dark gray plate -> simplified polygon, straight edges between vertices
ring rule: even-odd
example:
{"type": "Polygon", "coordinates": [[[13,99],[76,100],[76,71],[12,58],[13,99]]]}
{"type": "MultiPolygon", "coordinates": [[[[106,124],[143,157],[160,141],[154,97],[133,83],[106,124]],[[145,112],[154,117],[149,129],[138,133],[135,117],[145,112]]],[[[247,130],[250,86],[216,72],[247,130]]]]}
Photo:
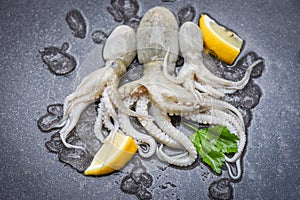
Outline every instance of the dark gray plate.
{"type": "MultiPolygon", "coordinates": [[[[86,177],[70,167],[59,162],[56,154],[48,153],[43,143],[50,139],[50,134],[40,132],[36,124],[39,117],[44,114],[47,104],[62,103],[66,95],[72,92],[83,76],[102,65],[101,51],[91,39],[92,32],[101,29],[109,32],[118,24],[106,10],[110,1],[52,1],[9,1],[0,3],[0,31],[1,49],[0,54],[1,102],[0,107],[1,115],[0,134],[1,184],[0,195],[1,199],[132,199],[136,197],[123,193],[120,189],[120,182],[126,174],[118,173],[102,177],[86,177]],[[59,77],[51,74],[41,60],[38,49],[48,46],[60,46],[65,40],[71,44],[70,53],[76,56],[79,66],[67,77],[59,77]],[[88,32],[85,39],[75,38],[66,24],[65,16],[73,7],[81,10],[88,22],[88,32]],[[95,63],[86,63],[86,52],[93,53],[95,63]]],[[[184,1],[178,0],[174,2],[148,1],[139,0],[140,8],[138,15],[142,16],[151,6],[162,5],[168,7],[175,13],[185,5],[193,5],[196,9],[195,23],[202,12],[208,13],[237,32],[246,42],[245,51],[255,51],[265,59],[266,68],[261,78],[254,80],[261,86],[263,93],[260,103],[253,111],[253,121],[249,130],[247,150],[243,160],[244,174],[241,182],[233,183],[235,199],[296,199],[300,196],[299,165],[299,122],[300,39],[300,4],[297,0],[284,1],[280,0],[268,1],[259,0],[249,1],[184,1]]],[[[220,177],[213,175],[203,176],[209,169],[199,167],[189,170],[180,170],[168,167],[165,171],[153,172],[154,182],[150,189],[154,199],[207,199],[208,187],[212,181],[228,176],[226,172],[220,177]]]]}

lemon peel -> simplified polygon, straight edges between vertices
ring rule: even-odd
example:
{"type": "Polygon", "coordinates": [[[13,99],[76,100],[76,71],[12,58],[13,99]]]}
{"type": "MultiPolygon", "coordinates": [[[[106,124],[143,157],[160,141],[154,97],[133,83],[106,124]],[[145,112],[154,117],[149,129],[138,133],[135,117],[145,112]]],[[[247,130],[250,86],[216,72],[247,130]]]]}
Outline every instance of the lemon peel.
{"type": "Polygon", "coordinates": [[[226,63],[231,65],[236,59],[240,53],[244,41],[235,33],[232,31],[219,24],[207,15],[205,14],[200,15],[199,25],[202,32],[204,44],[208,51],[222,61],[226,63]]]}
{"type": "Polygon", "coordinates": [[[128,163],[137,151],[138,147],[136,143],[132,137],[123,134],[119,132],[114,133],[116,134],[110,134],[106,140],[98,151],[95,155],[89,167],[85,170],[84,175],[103,175],[108,174],[121,169],[128,163]]]}

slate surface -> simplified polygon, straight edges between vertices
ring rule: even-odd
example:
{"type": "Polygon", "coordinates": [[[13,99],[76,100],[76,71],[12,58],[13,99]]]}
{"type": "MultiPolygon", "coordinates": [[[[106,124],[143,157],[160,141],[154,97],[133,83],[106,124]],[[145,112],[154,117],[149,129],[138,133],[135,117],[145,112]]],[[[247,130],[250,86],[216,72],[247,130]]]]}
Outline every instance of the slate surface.
{"type": "MultiPolygon", "coordinates": [[[[48,153],[44,145],[51,135],[39,131],[36,124],[38,118],[46,112],[46,106],[55,103],[62,103],[65,96],[71,93],[82,77],[103,64],[100,47],[93,43],[90,34],[99,29],[109,32],[118,24],[106,11],[109,1],[60,1],[56,0],[36,1],[0,1],[0,39],[1,43],[0,58],[1,101],[0,106],[0,158],[1,162],[0,181],[0,199],[134,199],[135,197],[122,193],[118,185],[124,175],[118,173],[114,175],[96,178],[86,177],[78,173],[74,169],[59,162],[56,155],[48,153]],[[76,57],[79,65],[72,74],[66,77],[58,77],[50,73],[42,62],[38,49],[48,46],[60,46],[66,41],[71,44],[69,52],[76,57]],[[88,33],[85,39],[74,38],[66,23],[64,15],[73,8],[81,10],[88,22],[88,33]],[[92,63],[86,60],[87,52],[95,58],[92,63]]],[[[168,3],[160,1],[140,1],[140,16],[153,6],[160,5],[168,7],[175,13],[184,5],[194,5],[197,13],[195,20],[196,23],[201,12],[208,13],[234,30],[246,40],[246,50],[254,50],[265,59],[266,67],[262,77],[256,80],[264,92],[260,104],[254,109],[252,125],[249,130],[247,150],[243,160],[244,174],[242,181],[234,184],[234,199],[296,199],[300,196],[299,165],[299,117],[300,42],[299,38],[300,30],[300,5],[297,0],[285,1],[280,0],[228,1],[177,1],[168,3]]],[[[158,172],[154,176],[161,174],[161,178],[155,179],[153,188],[151,189],[154,199],[207,199],[207,189],[212,179],[201,181],[201,169],[179,171],[169,167],[167,170],[158,172]],[[171,181],[177,187],[162,189],[158,186],[171,181]]]]}

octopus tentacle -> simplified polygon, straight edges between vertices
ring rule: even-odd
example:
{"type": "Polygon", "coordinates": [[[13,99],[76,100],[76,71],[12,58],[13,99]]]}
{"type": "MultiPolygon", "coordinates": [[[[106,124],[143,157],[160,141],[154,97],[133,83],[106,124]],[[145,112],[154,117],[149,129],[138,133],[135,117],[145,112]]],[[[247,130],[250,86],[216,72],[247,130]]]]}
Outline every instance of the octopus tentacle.
{"type": "Polygon", "coordinates": [[[77,123],[80,117],[80,116],[83,111],[89,105],[87,104],[79,104],[74,111],[70,113],[68,117],[65,121],[64,127],[59,131],[60,135],[60,137],[64,145],[68,148],[72,148],[84,150],[84,148],[80,146],[73,145],[68,143],[67,142],[66,140],[70,132],[73,130],[77,123]]]}
{"type": "Polygon", "coordinates": [[[205,97],[205,103],[209,105],[211,105],[211,107],[215,109],[227,111],[236,114],[232,116],[236,116],[236,117],[240,123],[243,128],[244,126],[244,122],[243,118],[241,114],[238,110],[238,109],[233,106],[230,104],[224,101],[219,100],[214,98],[207,97],[206,99],[205,97]]]}
{"type": "Polygon", "coordinates": [[[106,88],[105,88],[102,94],[102,99],[100,100],[102,100],[104,105],[106,109],[105,109],[109,115],[111,117],[115,120],[117,120],[118,116],[115,110],[115,108],[112,102],[112,100],[109,95],[109,90],[110,88],[108,87],[106,88]]]}
{"type": "MultiPolygon", "coordinates": [[[[70,95],[66,99],[64,103],[64,115],[62,120],[60,124],[64,122],[69,122],[64,124],[64,127],[60,131],[60,136],[64,145],[68,148],[73,148],[82,149],[82,147],[71,145],[66,142],[66,139],[77,123],[80,118],[81,114],[91,103],[95,101],[103,91],[107,82],[109,81],[108,77],[111,77],[108,75],[114,73],[106,66],[93,73],[98,74],[99,72],[102,76],[102,78],[92,80],[87,84],[85,84],[81,87],[75,90],[75,92],[70,95]],[[85,92],[87,91],[91,92],[88,94],[85,92]]],[[[95,77],[97,76],[92,76],[95,77]]]]}
{"type": "Polygon", "coordinates": [[[239,140],[238,151],[233,157],[229,157],[225,156],[226,161],[229,162],[236,162],[241,156],[245,147],[246,143],[246,137],[245,132],[236,121],[231,118],[224,113],[222,114],[219,112],[214,111],[217,113],[222,115],[220,116],[220,115],[217,116],[209,114],[199,114],[188,116],[186,116],[186,118],[199,123],[205,124],[226,126],[230,131],[235,132],[236,132],[239,137],[239,140]],[[223,114],[226,117],[222,117],[223,114]]]}
{"type": "Polygon", "coordinates": [[[102,102],[105,109],[103,111],[103,121],[106,128],[111,131],[114,127],[114,125],[111,121],[111,117],[114,121],[117,121],[118,117],[116,112],[115,111],[114,105],[112,103],[107,93],[107,87],[102,94],[101,102],[102,102]]]}
{"type": "Polygon", "coordinates": [[[183,113],[190,113],[201,112],[207,109],[207,107],[200,104],[195,98],[193,94],[181,86],[170,81],[162,74],[161,67],[162,62],[157,61],[155,62],[145,64],[144,71],[144,76],[138,80],[128,83],[124,84],[120,89],[122,96],[129,96],[133,94],[131,93],[137,94],[138,92],[143,93],[147,92],[148,95],[151,102],[161,110],[168,113],[173,114],[179,115],[183,113]]]}
{"type": "Polygon", "coordinates": [[[229,90],[238,90],[243,89],[248,82],[249,82],[250,76],[252,71],[255,66],[262,62],[262,60],[257,60],[249,66],[245,73],[245,74],[241,80],[239,81],[232,81],[221,78],[216,76],[207,69],[202,62],[197,64],[195,62],[195,65],[199,66],[199,69],[200,73],[196,73],[197,78],[199,78],[203,77],[203,74],[205,74],[205,78],[207,78],[207,82],[211,85],[214,85],[218,87],[222,87],[229,90]]]}
{"type": "Polygon", "coordinates": [[[169,163],[180,166],[186,166],[190,165],[195,161],[197,157],[197,153],[195,147],[185,134],[177,129],[171,124],[170,119],[167,114],[163,114],[158,109],[157,112],[156,112],[160,118],[158,119],[157,120],[158,125],[162,130],[179,143],[187,150],[188,154],[189,155],[185,156],[181,155],[179,159],[178,155],[177,157],[173,157],[166,154],[163,150],[163,144],[158,150],[158,152],[159,156],[169,163]]]}
{"type": "Polygon", "coordinates": [[[212,96],[212,97],[219,98],[224,96],[224,92],[220,91],[219,90],[212,87],[213,86],[203,84],[197,81],[194,81],[195,88],[200,91],[208,94],[212,96]]]}
{"type": "Polygon", "coordinates": [[[236,163],[236,173],[235,175],[232,171],[232,168],[227,162],[225,163],[227,167],[230,178],[236,180],[240,178],[242,174],[242,172],[240,158],[236,161],[235,165],[236,163]]]}
{"type": "MultiPolygon", "coordinates": [[[[100,89],[105,87],[107,80],[108,82],[106,74],[110,74],[111,73],[108,66],[106,64],[105,66],[93,72],[86,76],[76,88],[75,92],[72,93],[66,97],[65,102],[70,102],[75,100],[73,99],[76,99],[86,95],[90,94],[90,91],[87,89],[91,89],[94,88],[95,92],[96,91],[98,87],[100,89]],[[97,85],[93,85],[96,81],[97,85]]],[[[101,89],[100,92],[98,93],[101,93],[101,89]]]]}
{"type": "Polygon", "coordinates": [[[105,111],[103,113],[103,123],[106,128],[111,131],[112,130],[114,126],[112,122],[111,121],[111,117],[109,113],[105,111]]]}
{"type": "MultiPolygon", "coordinates": [[[[243,78],[239,81],[232,81],[221,78],[216,76],[207,69],[203,63],[202,50],[203,52],[203,42],[201,30],[199,28],[195,23],[189,22],[185,22],[181,27],[179,31],[179,39],[180,49],[183,56],[185,60],[185,63],[177,76],[180,77],[182,73],[194,75],[196,79],[206,85],[209,85],[216,89],[221,88],[223,89],[223,93],[221,96],[228,92],[231,93],[237,90],[244,88],[249,81],[252,70],[258,63],[262,62],[262,60],[258,60],[248,67],[243,78]]],[[[216,92],[211,94],[217,94],[216,92]]]]}
{"type": "Polygon", "coordinates": [[[98,113],[97,117],[94,124],[94,133],[97,139],[99,139],[102,144],[104,142],[105,138],[102,132],[103,121],[103,117],[104,107],[102,102],[101,101],[98,105],[97,111],[98,113]]]}
{"type": "Polygon", "coordinates": [[[206,112],[206,113],[214,116],[222,118],[226,120],[234,126],[236,131],[239,133],[244,132],[245,129],[243,123],[238,121],[234,115],[233,117],[233,115],[223,111],[215,109],[212,109],[206,112]]]}
{"type": "MultiPolygon", "coordinates": [[[[150,157],[154,155],[157,147],[157,145],[154,139],[150,136],[142,133],[136,130],[132,125],[128,115],[124,114],[119,112],[118,114],[120,126],[125,133],[130,136],[134,138],[138,142],[142,144],[146,144],[148,147],[147,151],[145,151],[139,144],[138,149],[140,151],[138,151],[141,156],[146,158],[150,157]]],[[[124,100],[124,105],[129,108],[132,102],[131,100],[127,101],[124,100]]]]}
{"type": "Polygon", "coordinates": [[[191,102],[189,106],[189,103],[185,102],[178,102],[178,103],[171,101],[167,97],[163,97],[158,94],[150,98],[152,103],[161,110],[167,113],[171,114],[180,115],[184,113],[195,113],[197,109],[200,109],[200,107],[196,102],[193,106],[191,102]],[[183,105],[184,103],[188,105],[183,105]]]}
{"type": "MultiPolygon", "coordinates": [[[[158,141],[168,146],[173,148],[177,148],[182,149],[183,147],[176,141],[171,138],[165,133],[160,130],[152,121],[148,120],[140,119],[139,117],[139,120],[142,125],[148,133],[152,136],[158,141]]],[[[146,114],[148,114],[147,108],[148,109],[147,105],[149,101],[148,100],[146,97],[142,97],[137,101],[136,108],[137,112],[143,112],[146,114]]],[[[154,119],[156,119],[156,114],[153,114],[154,119]]]]}
{"type": "Polygon", "coordinates": [[[104,67],[97,70],[92,73],[82,80],[81,84],[77,87],[75,91],[65,99],[64,106],[64,112],[63,117],[59,125],[65,124],[64,125],[60,132],[60,136],[64,144],[68,148],[76,148],[83,149],[83,147],[75,146],[67,143],[66,140],[69,134],[76,125],[79,119],[81,114],[85,108],[93,102],[99,99],[104,89],[108,85],[112,85],[118,83],[120,78],[126,71],[127,66],[129,65],[136,55],[136,39],[134,30],[128,26],[123,25],[115,28],[108,38],[105,45],[103,49],[103,57],[106,62],[104,67]],[[114,51],[113,50],[116,46],[118,44],[118,50],[114,51]]]}
{"type": "Polygon", "coordinates": [[[148,115],[143,115],[135,112],[125,107],[124,106],[120,96],[118,92],[117,91],[117,85],[112,85],[110,88],[108,85],[109,91],[108,89],[108,94],[110,97],[113,103],[119,110],[125,114],[130,115],[128,116],[142,117],[140,118],[152,119],[152,117],[148,115]]]}
{"type": "Polygon", "coordinates": [[[201,94],[198,90],[194,89],[196,88],[195,83],[196,82],[192,79],[193,77],[189,79],[188,79],[183,83],[183,87],[184,87],[192,93],[198,102],[200,102],[201,105],[203,105],[203,95],[208,95],[206,94],[201,93],[203,94],[201,94]]]}
{"type": "Polygon", "coordinates": [[[170,47],[167,51],[167,52],[164,59],[163,66],[163,73],[166,78],[170,81],[177,84],[182,84],[184,82],[184,78],[180,72],[179,75],[176,77],[171,76],[168,71],[168,60],[170,53],[170,47]]]}
{"type": "MultiPolygon", "coordinates": [[[[177,84],[181,84],[192,93],[197,100],[199,102],[203,102],[202,94],[198,91],[195,88],[194,81],[194,74],[192,73],[188,73],[187,75],[184,71],[183,73],[184,69],[187,69],[190,67],[183,67],[182,66],[183,70],[180,71],[177,77],[175,77],[171,76],[168,72],[168,59],[170,52],[169,48],[164,59],[163,66],[163,73],[166,78],[170,81],[177,84]]],[[[185,65],[187,64],[186,62],[185,65]]]]}
{"type": "Polygon", "coordinates": [[[118,91],[122,99],[129,98],[133,96],[139,95],[138,96],[142,95],[142,94],[147,92],[147,89],[141,85],[140,84],[138,81],[131,81],[133,82],[129,82],[121,86],[118,91]]]}
{"type": "Polygon", "coordinates": [[[114,72],[114,68],[113,70],[109,65],[106,65],[106,66],[95,71],[91,73],[88,77],[94,78],[87,83],[80,86],[82,87],[77,87],[75,91],[67,97],[64,103],[64,116],[67,117],[70,112],[77,107],[78,104],[83,103],[84,103],[88,105],[98,99],[99,99],[104,89],[107,85],[107,84],[111,82],[115,82],[115,81],[120,78],[117,76],[113,76],[114,72]]]}
{"type": "Polygon", "coordinates": [[[234,131],[236,130],[234,126],[226,120],[222,118],[215,116],[214,116],[207,114],[194,114],[196,115],[185,116],[186,119],[194,121],[205,125],[208,124],[213,125],[213,124],[217,125],[226,126],[230,131],[234,131]]]}
{"type": "Polygon", "coordinates": [[[128,135],[132,137],[139,142],[148,146],[148,151],[146,152],[144,152],[143,148],[140,146],[138,146],[139,154],[143,157],[147,158],[153,156],[155,153],[157,145],[155,141],[152,137],[142,133],[136,130],[131,124],[130,120],[128,116],[124,114],[119,114],[120,125],[121,125],[123,131],[128,135]]]}
{"type": "Polygon", "coordinates": [[[146,74],[145,76],[138,80],[131,82],[127,83],[120,87],[119,91],[121,94],[122,98],[129,97],[135,95],[140,95],[147,92],[149,96],[149,98],[153,105],[157,106],[161,110],[168,113],[173,114],[179,115],[183,113],[190,113],[201,112],[207,109],[206,107],[200,106],[198,101],[193,99],[193,95],[189,93],[186,95],[187,91],[183,88],[171,82],[166,82],[164,85],[163,83],[168,80],[163,76],[159,76],[155,71],[150,74],[146,74]],[[148,80],[150,77],[159,79],[159,81],[153,80],[148,80]],[[184,96],[191,96],[190,101],[187,100],[190,99],[184,96]],[[164,93],[164,91],[168,91],[170,93],[164,93]]]}

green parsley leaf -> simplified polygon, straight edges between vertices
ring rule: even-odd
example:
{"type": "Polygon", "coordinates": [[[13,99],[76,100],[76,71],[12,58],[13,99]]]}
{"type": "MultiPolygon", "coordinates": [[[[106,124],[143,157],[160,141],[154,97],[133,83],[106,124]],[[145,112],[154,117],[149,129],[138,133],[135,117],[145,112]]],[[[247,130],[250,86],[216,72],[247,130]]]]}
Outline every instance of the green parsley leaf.
{"type": "Polygon", "coordinates": [[[225,126],[221,126],[217,125],[213,127],[209,128],[204,128],[199,130],[189,124],[185,124],[196,132],[188,137],[192,142],[203,161],[211,167],[215,172],[219,174],[221,173],[221,169],[225,161],[225,154],[238,152],[238,140],[239,140],[238,136],[230,132],[225,126]]]}

